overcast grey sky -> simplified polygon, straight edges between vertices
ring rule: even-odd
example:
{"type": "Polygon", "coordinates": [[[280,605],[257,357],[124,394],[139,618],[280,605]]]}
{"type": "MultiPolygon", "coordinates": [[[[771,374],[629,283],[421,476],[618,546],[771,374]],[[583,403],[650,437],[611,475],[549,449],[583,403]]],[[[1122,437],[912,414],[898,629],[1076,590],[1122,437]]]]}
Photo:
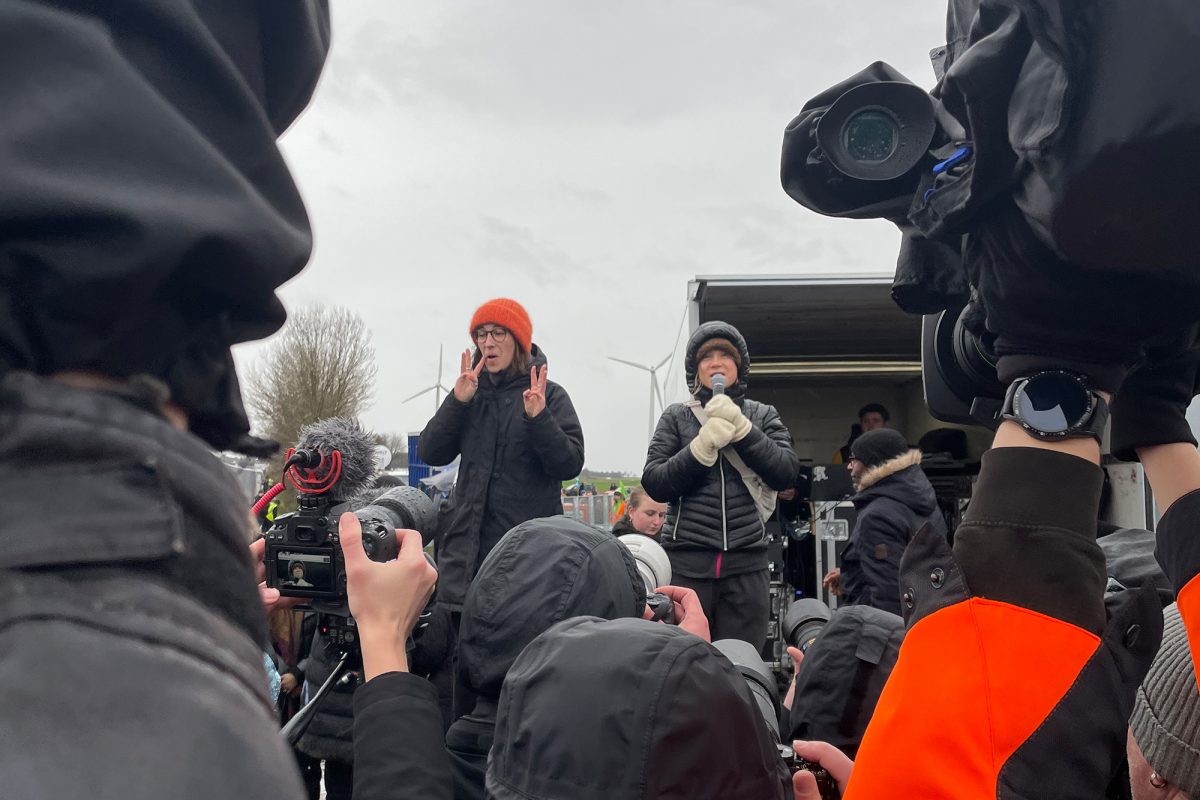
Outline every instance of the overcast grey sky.
{"type": "MultiPolygon", "coordinates": [[[[367,321],[378,356],[377,399],[362,421],[380,432],[419,432],[434,410],[431,395],[403,405],[400,400],[435,381],[439,343],[445,346],[444,384],[452,385],[473,309],[491,296],[514,296],[533,318],[535,341],[548,353],[550,377],[568,389],[584,426],[588,468],[640,471],[644,459],[648,376],[604,357],[656,363],[671,351],[684,307],[688,280],[699,274],[891,272],[899,237],[888,223],[827,220],[794,204],[780,189],[778,170],[782,130],[809,97],[876,60],[886,60],[924,87],[933,83],[927,52],[944,40],[944,4],[929,1],[735,0],[450,0],[343,0],[334,7],[334,47],[313,103],[282,142],[313,221],[317,245],[309,267],[281,291],[289,309],[317,302],[354,309],[367,321]]],[[[264,344],[238,347],[239,364],[252,363],[264,344]]],[[[668,390],[673,401],[685,395],[678,368],[668,390]]]]}

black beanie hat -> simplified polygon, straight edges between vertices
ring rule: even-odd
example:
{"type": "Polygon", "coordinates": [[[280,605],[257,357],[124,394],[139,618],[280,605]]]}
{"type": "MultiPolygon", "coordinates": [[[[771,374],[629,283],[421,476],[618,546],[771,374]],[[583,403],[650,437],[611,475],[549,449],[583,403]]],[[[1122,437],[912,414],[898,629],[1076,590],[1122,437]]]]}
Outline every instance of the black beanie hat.
{"type": "Polygon", "coordinates": [[[870,468],[877,466],[889,460],[907,453],[910,448],[903,435],[893,429],[883,428],[864,433],[855,440],[851,447],[851,456],[870,468]]]}

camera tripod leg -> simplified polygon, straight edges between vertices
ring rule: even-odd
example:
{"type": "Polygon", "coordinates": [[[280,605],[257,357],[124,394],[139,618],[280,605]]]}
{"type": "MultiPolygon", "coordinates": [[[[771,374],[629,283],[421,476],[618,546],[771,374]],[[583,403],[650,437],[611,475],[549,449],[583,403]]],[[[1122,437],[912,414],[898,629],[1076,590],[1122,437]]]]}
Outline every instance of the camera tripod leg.
{"type": "Polygon", "coordinates": [[[293,716],[291,720],[282,728],[281,733],[289,747],[294,747],[307,728],[319,705],[324,698],[343,676],[348,664],[350,654],[347,650],[341,656],[328,677],[321,686],[311,700],[293,716]]]}

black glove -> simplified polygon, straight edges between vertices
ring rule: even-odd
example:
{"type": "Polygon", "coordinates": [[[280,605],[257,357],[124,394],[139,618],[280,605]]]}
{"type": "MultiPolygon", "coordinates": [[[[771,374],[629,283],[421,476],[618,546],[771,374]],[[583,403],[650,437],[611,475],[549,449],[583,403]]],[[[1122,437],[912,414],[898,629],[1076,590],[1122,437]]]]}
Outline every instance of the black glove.
{"type": "Polygon", "coordinates": [[[1193,397],[1198,393],[1200,373],[1200,342],[1197,338],[1198,329],[1194,327],[1170,344],[1148,350],[1147,362],[1129,376],[1111,404],[1111,447],[1113,455],[1124,461],[1137,461],[1136,448],[1181,442],[1197,445],[1185,415],[1193,397]]]}

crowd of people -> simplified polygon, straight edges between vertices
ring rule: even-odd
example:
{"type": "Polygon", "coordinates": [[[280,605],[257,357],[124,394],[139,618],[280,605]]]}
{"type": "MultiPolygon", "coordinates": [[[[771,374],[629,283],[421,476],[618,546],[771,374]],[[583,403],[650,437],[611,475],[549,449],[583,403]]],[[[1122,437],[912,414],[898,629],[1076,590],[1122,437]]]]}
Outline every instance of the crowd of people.
{"type": "MultiPolygon", "coordinates": [[[[672,583],[650,587],[622,538],[561,515],[561,484],[581,471],[585,439],[567,391],[552,381],[528,311],[511,298],[486,301],[474,312],[456,385],[421,435],[421,456],[432,465],[459,459],[458,480],[434,534],[436,566],[425,555],[422,531],[396,530],[397,558],[372,561],[353,512],[335,520],[358,662],[320,703],[295,751],[278,729],[338,668],[347,648],[264,579],[266,545],[246,511],[246,498],[213,449],[265,456],[272,448],[250,435],[229,346],[274,331],[284,320],[275,289],[303,267],[311,248],[310,226],[275,139],[306,105],[329,48],[328,6],[316,0],[289,5],[114,0],[99,5],[16,0],[0,11],[9,124],[0,127],[0,208],[7,209],[0,263],[0,387],[0,588],[0,786],[19,798],[316,797],[386,798],[746,798],[997,798],[1200,798],[1200,455],[1185,412],[1200,389],[1200,339],[1194,330],[1151,343],[1144,326],[1164,321],[1139,304],[1122,317],[1116,350],[1100,328],[1137,274],[1090,286],[1064,321],[1054,309],[1063,265],[1001,237],[977,241],[978,289],[996,332],[997,379],[1011,388],[967,511],[950,544],[915,454],[878,406],[867,406],[845,454],[859,514],[841,569],[825,579],[849,603],[793,649],[793,687],[781,705],[753,659],[768,632],[767,524],[782,502],[794,504],[799,462],[777,410],[751,398],[751,348],[736,328],[720,321],[697,326],[685,348],[689,400],[664,410],[618,533],[657,538],[672,564],[672,583]],[[1110,452],[1142,464],[1162,514],[1138,570],[1121,569],[1097,540],[1101,442],[1111,416],[1110,452]],[[1047,380],[1079,389],[1082,407],[1040,403],[1047,380]],[[70,96],[78,114],[41,100],[70,96]],[[1047,410],[1079,416],[1058,429],[1047,410]]],[[[282,565],[294,588],[311,581],[304,560],[282,565]]]]}

